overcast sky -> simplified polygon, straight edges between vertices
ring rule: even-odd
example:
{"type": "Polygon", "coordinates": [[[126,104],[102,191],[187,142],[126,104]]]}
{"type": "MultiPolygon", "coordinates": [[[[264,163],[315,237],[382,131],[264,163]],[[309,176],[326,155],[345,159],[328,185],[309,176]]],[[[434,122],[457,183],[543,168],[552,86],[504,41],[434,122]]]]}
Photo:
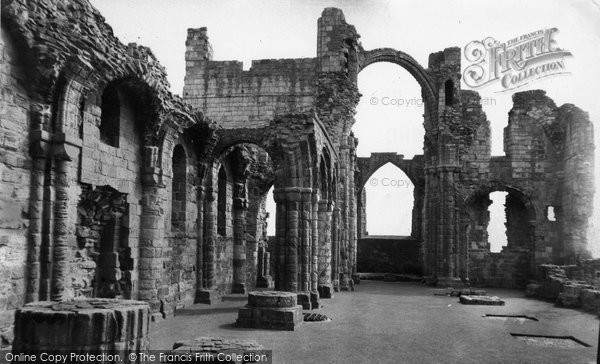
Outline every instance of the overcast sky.
{"type": "MultiPolygon", "coordinates": [[[[215,60],[243,60],[245,69],[249,68],[251,59],[312,57],[316,55],[317,20],[325,7],[336,6],[344,11],[347,22],[356,26],[364,49],[389,47],[404,51],[426,68],[429,54],[452,46],[463,47],[471,41],[492,37],[501,42],[544,28],[559,28],[554,38],[558,46],[571,52],[573,56],[565,59],[566,75],[547,77],[533,82],[519,90],[544,89],[557,104],[572,103],[587,111],[595,125],[595,143],[600,146],[600,66],[600,0],[478,1],[383,1],[363,0],[357,1],[273,0],[269,1],[131,0],[92,0],[93,5],[100,10],[123,43],[136,42],[150,47],[167,70],[173,93],[182,94],[185,66],[184,57],[187,28],[207,26],[215,60]]],[[[404,154],[407,159],[422,152],[423,134],[419,87],[406,71],[395,65],[375,64],[359,74],[359,87],[363,97],[357,111],[357,122],[353,130],[360,141],[358,152],[363,157],[374,151],[390,151],[404,154]],[[385,105],[384,98],[404,101],[402,106],[385,105]],[[374,105],[371,98],[376,98],[378,102],[374,105]]],[[[400,227],[410,221],[410,215],[405,213],[412,208],[408,188],[387,187],[368,185],[368,229],[370,233],[385,234],[402,233],[400,227]]],[[[492,126],[493,155],[502,155],[502,130],[507,124],[507,113],[512,107],[511,92],[500,92],[500,86],[496,85],[477,90],[484,101],[484,109],[492,126]]],[[[389,166],[374,175],[379,181],[386,177],[390,180],[408,180],[389,166]]],[[[596,214],[593,221],[599,221],[600,193],[596,193],[596,214]]],[[[503,227],[497,225],[494,239],[501,239],[503,227]]],[[[597,181],[600,174],[600,158],[596,157],[597,181]]],[[[468,64],[463,57],[463,68],[468,64]]],[[[469,89],[463,82],[462,89],[469,89]]]]}

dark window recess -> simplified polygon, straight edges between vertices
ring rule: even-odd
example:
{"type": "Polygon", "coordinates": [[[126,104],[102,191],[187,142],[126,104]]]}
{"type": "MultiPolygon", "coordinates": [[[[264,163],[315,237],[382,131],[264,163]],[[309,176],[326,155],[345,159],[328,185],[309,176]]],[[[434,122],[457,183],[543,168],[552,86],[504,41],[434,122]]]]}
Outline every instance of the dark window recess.
{"type": "Polygon", "coordinates": [[[222,236],[226,236],[227,207],[227,176],[224,167],[221,167],[219,171],[218,178],[218,197],[217,206],[218,210],[217,219],[217,233],[222,236]]]}
{"type": "Polygon", "coordinates": [[[454,85],[453,81],[449,79],[445,83],[445,104],[446,106],[450,106],[454,105],[454,85]]]}
{"type": "Polygon", "coordinates": [[[99,127],[100,135],[100,140],[105,143],[114,147],[119,147],[120,110],[120,102],[118,92],[114,86],[108,86],[104,91],[102,95],[101,115],[101,119],[99,127]]]}
{"type": "Polygon", "coordinates": [[[185,231],[186,215],[186,194],[187,190],[186,177],[186,155],[182,145],[178,145],[174,148],[172,160],[173,177],[172,184],[172,204],[171,225],[172,231],[185,231]]]}

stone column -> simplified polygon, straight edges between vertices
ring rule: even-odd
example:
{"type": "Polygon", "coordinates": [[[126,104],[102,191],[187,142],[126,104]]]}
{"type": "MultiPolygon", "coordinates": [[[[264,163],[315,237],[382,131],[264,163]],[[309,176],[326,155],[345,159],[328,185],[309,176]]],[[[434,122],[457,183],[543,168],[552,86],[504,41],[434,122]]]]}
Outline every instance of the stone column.
{"type": "Polygon", "coordinates": [[[426,274],[430,276],[433,281],[440,285],[458,286],[462,283],[459,274],[462,270],[459,264],[463,261],[459,256],[460,250],[457,243],[457,220],[455,212],[456,206],[454,192],[454,185],[459,168],[451,165],[441,165],[428,168],[426,178],[425,223],[424,235],[425,241],[425,262],[426,274]]]}
{"type": "Polygon", "coordinates": [[[331,276],[332,274],[332,234],[331,227],[333,207],[333,203],[327,200],[321,200],[318,204],[318,228],[319,232],[318,247],[318,271],[319,275],[318,280],[318,290],[321,298],[333,298],[333,288],[331,276]]]}
{"type": "Polygon", "coordinates": [[[29,224],[27,266],[27,284],[25,302],[39,301],[40,281],[40,252],[42,244],[42,224],[43,216],[42,212],[43,208],[44,173],[46,162],[46,158],[40,157],[33,157],[31,181],[31,189],[29,205],[29,224]]]}
{"type": "MultiPolygon", "coordinates": [[[[350,136],[349,165],[347,182],[348,184],[348,233],[349,258],[348,267],[348,278],[353,280],[354,283],[358,283],[358,276],[356,275],[357,249],[357,209],[356,196],[355,181],[356,145],[355,147],[356,139],[350,136]]],[[[353,285],[351,285],[351,289],[353,290],[353,285]]]]}
{"type": "Polygon", "coordinates": [[[285,254],[286,250],[286,229],[287,213],[285,192],[278,189],[274,189],[274,199],[276,203],[276,233],[274,251],[274,257],[275,265],[274,269],[275,275],[275,290],[285,290],[286,272],[285,273],[286,258],[285,254]]]}
{"type": "Polygon", "coordinates": [[[244,183],[236,182],[234,187],[233,208],[234,221],[233,232],[233,280],[232,293],[246,294],[246,241],[245,237],[246,233],[246,213],[248,208],[248,204],[246,196],[246,189],[244,183]]]}
{"type": "Polygon", "coordinates": [[[196,256],[196,302],[200,294],[200,293],[204,287],[204,271],[203,267],[204,263],[203,247],[204,235],[204,210],[205,190],[204,186],[197,186],[197,227],[196,256]]]}
{"type": "Polygon", "coordinates": [[[311,254],[312,250],[311,245],[311,240],[312,236],[311,232],[312,220],[312,191],[308,190],[301,190],[301,242],[300,255],[301,267],[300,290],[303,292],[309,292],[311,288],[311,267],[312,263],[311,254]]]}
{"type": "Polygon", "coordinates": [[[218,296],[215,290],[216,280],[215,275],[216,265],[215,261],[217,234],[217,226],[216,193],[211,185],[205,188],[204,201],[203,243],[202,241],[203,249],[203,287],[198,293],[196,298],[197,302],[211,304],[217,302],[218,296]]]}
{"type": "Polygon", "coordinates": [[[311,308],[310,290],[311,286],[312,248],[311,244],[312,234],[312,188],[289,187],[281,189],[275,189],[274,193],[277,206],[277,245],[275,251],[278,256],[276,287],[277,290],[293,292],[298,292],[298,301],[307,309],[311,308]]]}
{"type": "Polygon", "coordinates": [[[350,244],[349,224],[350,214],[350,190],[349,179],[355,177],[350,175],[351,171],[350,156],[350,147],[347,145],[340,148],[340,178],[341,182],[340,201],[339,242],[340,261],[339,276],[339,285],[341,290],[350,290],[350,284],[349,280],[351,271],[350,256],[351,251],[350,244]]]}
{"type": "Polygon", "coordinates": [[[339,279],[340,275],[340,231],[339,227],[340,215],[340,211],[339,207],[335,206],[333,210],[332,219],[332,272],[332,282],[335,293],[340,291],[340,283],[339,279]]]}
{"type": "Polygon", "coordinates": [[[139,298],[149,303],[153,319],[164,317],[161,308],[161,303],[159,299],[159,291],[162,287],[164,236],[164,215],[167,210],[165,204],[166,189],[161,179],[161,170],[157,167],[158,155],[158,148],[153,146],[144,146],[144,163],[142,170],[142,190],[140,232],[139,285],[139,298]]]}
{"type": "Polygon", "coordinates": [[[266,241],[259,243],[258,252],[257,277],[256,287],[261,288],[271,288],[273,284],[272,279],[270,275],[270,256],[269,252],[265,248],[266,241]]]}
{"type": "Polygon", "coordinates": [[[69,217],[70,194],[69,196],[70,181],[75,179],[72,167],[72,161],[79,158],[81,144],[81,140],[65,136],[65,134],[54,134],[55,143],[53,146],[53,156],[55,160],[54,190],[55,194],[54,207],[54,221],[52,255],[52,272],[51,291],[50,298],[54,301],[61,300],[67,298],[69,294],[70,284],[68,277],[70,267],[69,256],[69,239],[74,236],[74,222],[69,217]]]}
{"type": "Polygon", "coordinates": [[[54,214],[53,257],[51,292],[51,300],[55,301],[59,301],[65,298],[66,293],[66,282],[69,269],[68,254],[68,194],[69,182],[68,180],[69,160],[57,160],[56,165],[56,171],[54,184],[55,188],[54,214]]]}
{"type": "Polygon", "coordinates": [[[318,215],[318,204],[320,197],[319,190],[315,188],[312,192],[311,211],[311,224],[310,228],[311,236],[311,247],[310,256],[311,260],[310,275],[310,281],[311,303],[313,308],[319,308],[318,275],[319,277],[318,265],[319,244],[318,215]]]}
{"type": "Polygon", "coordinates": [[[298,266],[300,261],[298,254],[301,242],[300,210],[301,204],[301,195],[299,189],[289,188],[285,189],[287,215],[286,228],[285,252],[285,277],[286,281],[284,287],[284,291],[298,292],[300,285],[298,284],[299,272],[298,266]]]}
{"type": "Polygon", "coordinates": [[[31,186],[29,204],[29,221],[26,290],[25,302],[31,302],[49,298],[47,297],[40,297],[40,282],[41,274],[40,259],[42,243],[43,226],[44,192],[44,179],[47,160],[50,148],[49,137],[49,133],[43,130],[43,125],[49,123],[50,115],[50,107],[46,105],[35,105],[31,111],[32,125],[30,152],[32,159],[32,163],[31,186]]]}

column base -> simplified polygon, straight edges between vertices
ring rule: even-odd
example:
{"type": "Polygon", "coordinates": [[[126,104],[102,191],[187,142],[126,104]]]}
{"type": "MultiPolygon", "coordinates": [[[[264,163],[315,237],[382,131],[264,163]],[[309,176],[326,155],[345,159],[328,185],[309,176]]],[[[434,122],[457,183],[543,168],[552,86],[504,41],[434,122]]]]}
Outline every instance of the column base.
{"type": "Polygon", "coordinates": [[[312,308],[313,309],[318,309],[320,306],[319,302],[320,296],[318,291],[311,291],[310,293],[310,297],[312,308]]]}
{"type": "Polygon", "coordinates": [[[347,277],[342,277],[344,278],[340,279],[340,290],[343,291],[354,291],[354,282],[350,279],[347,277]]]}
{"type": "Polygon", "coordinates": [[[249,307],[247,306],[239,309],[236,323],[237,327],[266,329],[294,331],[303,321],[302,307],[298,305],[291,308],[254,307],[249,307]]]}
{"type": "Polygon", "coordinates": [[[312,308],[311,293],[309,292],[297,292],[297,299],[298,305],[301,305],[304,310],[311,310],[312,308]]]}
{"type": "Polygon", "coordinates": [[[239,309],[236,324],[239,327],[268,329],[285,330],[293,330],[303,322],[302,306],[298,305],[296,293],[276,291],[256,291],[248,293],[248,304],[244,307],[239,309]]]}
{"type": "Polygon", "coordinates": [[[320,285],[318,286],[318,290],[320,298],[330,299],[334,297],[334,288],[332,284],[323,284],[325,285],[320,285]]]}
{"type": "Polygon", "coordinates": [[[220,294],[215,290],[199,290],[201,291],[197,291],[195,303],[199,303],[210,304],[210,305],[215,304],[221,301],[222,298],[220,294]]]}
{"type": "Polygon", "coordinates": [[[274,282],[271,276],[268,275],[266,276],[257,277],[256,287],[259,288],[273,288],[274,286],[274,282]]]}
{"type": "Polygon", "coordinates": [[[353,273],[355,274],[352,274],[351,278],[354,284],[356,285],[360,284],[360,277],[358,273],[353,273]]]}
{"type": "Polygon", "coordinates": [[[248,292],[245,283],[233,283],[232,288],[232,293],[235,294],[247,294],[248,292]]]}
{"type": "Polygon", "coordinates": [[[338,280],[334,280],[333,282],[333,286],[334,292],[340,292],[340,287],[339,282],[338,280]]]}

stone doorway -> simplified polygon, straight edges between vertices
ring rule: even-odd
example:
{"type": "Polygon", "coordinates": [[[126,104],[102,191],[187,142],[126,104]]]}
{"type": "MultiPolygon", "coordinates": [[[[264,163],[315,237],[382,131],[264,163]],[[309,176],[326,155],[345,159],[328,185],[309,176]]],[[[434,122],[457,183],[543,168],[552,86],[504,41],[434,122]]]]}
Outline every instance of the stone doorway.
{"type": "Polygon", "coordinates": [[[131,298],[132,285],[131,274],[133,263],[131,256],[131,250],[128,246],[128,230],[127,225],[129,206],[125,195],[109,186],[93,187],[89,185],[83,185],[78,208],[76,229],[77,247],[75,262],[72,278],[75,296],[107,298],[131,298]]]}

